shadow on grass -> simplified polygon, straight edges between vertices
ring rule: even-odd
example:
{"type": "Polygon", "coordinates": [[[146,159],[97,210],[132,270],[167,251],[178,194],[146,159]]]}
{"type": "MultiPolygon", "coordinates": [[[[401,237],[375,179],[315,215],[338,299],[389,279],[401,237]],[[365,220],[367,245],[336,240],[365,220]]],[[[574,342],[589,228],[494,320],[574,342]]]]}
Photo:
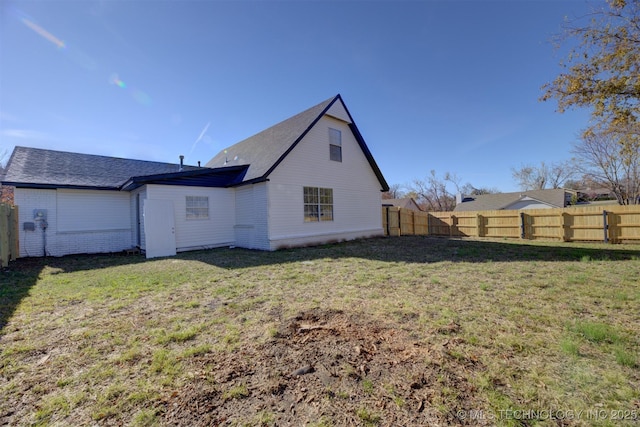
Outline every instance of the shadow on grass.
{"type": "Polygon", "coordinates": [[[542,261],[547,262],[596,261],[611,261],[640,260],[640,245],[614,245],[566,243],[534,243],[515,240],[508,241],[486,240],[454,239],[414,236],[369,239],[305,248],[286,249],[273,252],[267,252],[243,249],[217,249],[179,254],[179,258],[187,260],[196,260],[224,268],[243,268],[255,266],[323,259],[358,258],[386,262],[413,263],[463,262],[469,263],[542,261]]]}
{"type": "MultiPolygon", "coordinates": [[[[197,261],[221,268],[234,269],[324,259],[367,259],[376,261],[413,264],[447,262],[481,263],[486,262],[532,262],[627,261],[640,261],[640,246],[567,243],[552,243],[512,241],[452,239],[415,236],[404,236],[391,238],[377,238],[305,248],[286,249],[273,252],[223,248],[181,253],[171,259],[197,261]]],[[[26,258],[12,262],[9,269],[0,273],[0,335],[18,305],[29,293],[31,288],[36,284],[41,273],[46,267],[54,269],[54,274],[98,269],[125,265],[149,263],[158,260],[148,260],[141,256],[125,256],[118,254],[100,255],[78,255],[55,258],[26,258]]]]}
{"type": "Polygon", "coordinates": [[[110,254],[106,255],[81,255],[56,258],[49,257],[37,258],[21,258],[10,263],[9,267],[0,271],[0,338],[3,334],[3,331],[21,301],[28,296],[31,289],[36,285],[41,274],[46,267],[50,267],[62,272],[83,271],[142,262],[146,260],[142,257],[128,257],[118,254],[110,254]]]}

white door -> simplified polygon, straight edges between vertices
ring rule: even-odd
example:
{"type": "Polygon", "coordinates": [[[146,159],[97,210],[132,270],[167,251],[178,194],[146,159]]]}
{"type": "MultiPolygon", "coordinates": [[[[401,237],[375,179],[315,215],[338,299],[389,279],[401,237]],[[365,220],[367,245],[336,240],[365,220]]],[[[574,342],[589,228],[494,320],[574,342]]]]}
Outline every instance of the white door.
{"type": "Polygon", "coordinates": [[[146,257],[150,258],[176,255],[176,248],[175,229],[173,204],[171,200],[146,199],[144,202],[144,227],[146,242],[146,257]]]}

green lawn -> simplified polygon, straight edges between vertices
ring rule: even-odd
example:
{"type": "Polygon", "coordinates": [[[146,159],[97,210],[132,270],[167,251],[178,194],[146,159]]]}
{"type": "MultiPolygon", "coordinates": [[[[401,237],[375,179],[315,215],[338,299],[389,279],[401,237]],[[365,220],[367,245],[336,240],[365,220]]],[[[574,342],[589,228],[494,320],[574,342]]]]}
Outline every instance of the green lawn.
{"type": "Polygon", "coordinates": [[[106,255],[17,260],[0,276],[0,425],[199,425],[447,425],[637,425],[640,421],[640,246],[537,242],[460,240],[404,237],[366,240],[317,247],[268,252],[226,249],[184,253],[172,258],[149,260],[136,256],[106,255]]]}

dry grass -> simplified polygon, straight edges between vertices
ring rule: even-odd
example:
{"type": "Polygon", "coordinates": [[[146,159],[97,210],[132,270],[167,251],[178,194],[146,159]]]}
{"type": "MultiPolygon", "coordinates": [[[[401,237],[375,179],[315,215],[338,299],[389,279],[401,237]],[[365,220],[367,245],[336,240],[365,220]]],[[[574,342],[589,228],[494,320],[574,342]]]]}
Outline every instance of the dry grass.
{"type": "Polygon", "coordinates": [[[90,256],[20,260],[0,275],[0,424],[37,425],[62,424],[194,424],[207,413],[210,422],[243,425],[305,424],[314,425],[387,425],[405,423],[512,425],[633,425],[640,417],[640,246],[504,242],[405,237],[369,240],[271,253],[231,249],[186,253],[173,258],[148,261],[140,257],[90,256]],[[293,370],[308,363],[315,369],[306,375],[292,375],[293,370]]]}

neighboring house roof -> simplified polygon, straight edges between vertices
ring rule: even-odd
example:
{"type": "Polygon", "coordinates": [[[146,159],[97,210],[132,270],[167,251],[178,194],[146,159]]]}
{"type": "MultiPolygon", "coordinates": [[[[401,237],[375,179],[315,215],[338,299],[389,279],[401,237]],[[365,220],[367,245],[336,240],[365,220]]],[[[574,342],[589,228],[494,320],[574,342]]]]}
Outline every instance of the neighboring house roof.
{"type": "Polygon", "coordinates": [[[422,211],[422,210],[413,198],[407,197],[408,198],[394,199],[382,199],[382,205],[390,205],[401,208],[410,209],[417,211],[422,211]]]}
{"type": "Polygon", "coordinates": [[[326,100],[321,103],[231,146],[220,152],[205,165],[210,168],[245,164],[249,167],[242,184],[264,181],[269,175],[284,159],[311,129],[331,108],[336,102],[340,102],[347,113],[350,121],[349,126],[376,176],[381,184],[382,191],[388,191],[388,185],[345,105],[339,94],[334,97],[326,100]]]}
{"type": "Polygon", "coordinates": [[[519,201],[528,198],[550,206],[550,207],[561,208],[566,206],[567,194],[573,194],[572,190],[558,189],[547,189],[545,190],[531,190],[508,193],[489,194],[465,197],[463,202],[456,205],[453,211],[471,211],[494,210],[502,210],[519,201]]]}
{"type": "Polygon", "coordinates": [[[181,185],[199,185],[220,186],[241,180],[247,166],[242,167],[213,169],[183,165],[181,172],[179,164],[163,163],[58,151],[17,146],[9,159],[2,184],[25,188],[75,188],[121,190],[127,184],[127,191],[145,183],[159,183],[181,185]],[[227,183],[220,184],[222,175],[227,183]]]}

